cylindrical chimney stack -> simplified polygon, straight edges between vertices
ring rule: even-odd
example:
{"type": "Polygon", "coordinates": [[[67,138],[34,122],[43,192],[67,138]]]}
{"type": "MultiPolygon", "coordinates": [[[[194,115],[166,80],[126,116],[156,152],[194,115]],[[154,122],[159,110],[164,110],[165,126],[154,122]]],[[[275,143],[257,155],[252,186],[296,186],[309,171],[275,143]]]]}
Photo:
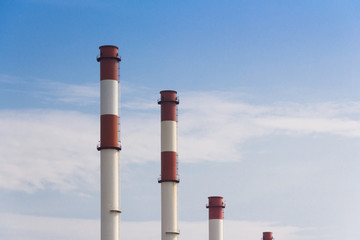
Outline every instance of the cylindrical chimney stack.
{"type": "Polygon", "coordinates": [[[272,232],[263,232],[263,240],[273,240],[272,232]]]}
{"type": "Polygon", "coordinates": [[[121,150],[118,137],[118,64],[121,60],[118,54],[118,47],[110,45],[99,46],[100,52],[100,56],[96,58],[100,65],[100,143],[97,148],[100,152],[100,165],[101,171],[100,175],[101,185],[101,240],[119,240],[119,214],[121,213],[119,205],[119,151],[121,150]]]}
{"type": "Polygon", "coordinates": [[[161,183],[161,240],[177,240],[179,235],[178,222],[177,186],[179,182],[177,171],[177,106],[179,103],[177,96],[177,92],[172,90],[165,90],[160,92],[161,96],[158,102],[161,106],[161,176],[158,182],[161,183]]]}
{"type": "Polygon", "coordinates": [[[209,201],[208,205],[205,206],[210,209],[209,210],[209,240],[223,240],[223,208],[225,208],[225,204],[223,202],[223,197],[219,196],[212,196],[208,197],[209,201]]]}

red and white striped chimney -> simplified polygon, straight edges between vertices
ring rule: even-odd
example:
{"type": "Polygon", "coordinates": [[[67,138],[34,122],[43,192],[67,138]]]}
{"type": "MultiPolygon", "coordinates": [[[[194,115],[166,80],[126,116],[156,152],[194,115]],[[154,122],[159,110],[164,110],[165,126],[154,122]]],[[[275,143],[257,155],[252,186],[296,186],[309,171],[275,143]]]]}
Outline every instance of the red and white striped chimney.
{"type": "Polygon", "coordinates": [[[272,232],[263,232],[263,240],[273,240],[272,232]]]}
{"type": "Polygon", "coordinates": [[[96,58],[100,65],[100,111],[101,115],[100,120],[100,143],[97,149],[100,151],[101,185],[101,240],[119,240],[119,216],[121,212],[119,206],[119,151],[121,150],[118,138],[118,64],[121,60],[118,54],[118,47],[110,45],[99,46],[100,52],[100,56],[96,58]]]}
{"type": "Polygon", "coordinates": [[[223,208],[225,208],[225,204],[223,202],[223,197],[219,196],[212,196],[208,197],[209,201],[208,205],[205,206],[210,209],[209,210],[209,240],[223,240],[223,208]]]}
{"type": "Polygon", "coordinates": [[[177,186],[179,182],[177,171],[177,106],[179,103],[177,96],[177,92],[172,90],[165,90],[160,92],[161,96],[158,102],[161,106],[161,176],[158,182],[161,183],[161,240],[177,240],[179,235],[178,222],[177,186]]]}

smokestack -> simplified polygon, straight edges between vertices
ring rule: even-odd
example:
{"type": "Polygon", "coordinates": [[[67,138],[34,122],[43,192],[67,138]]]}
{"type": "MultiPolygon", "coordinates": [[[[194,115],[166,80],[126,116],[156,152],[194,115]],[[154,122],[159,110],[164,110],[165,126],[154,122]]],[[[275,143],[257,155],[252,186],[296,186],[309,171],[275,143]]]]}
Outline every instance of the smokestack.
{"type": "Polygon", "coordinates": [[[158,182],[161,183],[161,240],[177,240],[179,235],[178,222],[177,186],[179,182],[177,171],[177,106],[179,102],[176,91],[168,90],[160,91],[161,97],[158,102],[161,106],[161,176],[158,182]]]}
{"type": "Polygon", "coordinates": [[[272,232],[263,232],[263,240],[271,240],[274,238],[272,236],[272,232]]]}
{"type": "Polygon", "coordinates": [[[210,209],[209,210],[209,240],[223,240],[223,208],[225,208],[225,204],[223,202],[223,197],[219,196],[212,196],[208,197],[209,201],[208,205],[205,206],[210,209]]]}
{"type": "Polygon", "coordinates": [[[101,240],[119,240],[119,216],[121,212],[119,206],[119,152],[121,149],[118,138],[118,64],[121,60],[118,54],[118,47],[110,45],[99,46],[100,52],[100,56],[96,58],[100,65],[100,111],[101,115],[100,120],[100,143],[97,148],[100,152],[101,184],[101,240]]]}

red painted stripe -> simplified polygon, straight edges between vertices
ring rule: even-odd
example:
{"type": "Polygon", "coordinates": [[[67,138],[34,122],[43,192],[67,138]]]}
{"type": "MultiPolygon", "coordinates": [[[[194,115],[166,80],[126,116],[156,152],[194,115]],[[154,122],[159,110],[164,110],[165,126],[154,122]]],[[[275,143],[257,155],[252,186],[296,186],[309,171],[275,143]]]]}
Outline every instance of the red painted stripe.
{"type": "Polygon", "coordinates": [[[115,59],[101,59],[100,66],[100,80],[111,79],[118,80],[118,61],[115,59]]]}
{"type": "Polygon", "coordinates": [[[169,120],[172,121],[176,121],[176,104],[171,102],[163,102],[165,103],[161,103],[161,121],[165,121],[169,120]]]}
{"type": "Polygon", "coordinates": [[[161,96],[161,100],[168,101],[175,101],[177,97],[176,94],[177,96],[177,92],[173,90],[164,90],[160,92],[161,96]]]}
{"type": "Polygon", "coordinates": [[[176,152],[162,152],[161,155],[161,180],[164,181],[169,180],[173,180],[173,181],[177,180],[177,165],[176,152]]]}
{"type": "Polygon", "coordinates": [[[101,128],[101,136],[100,140],[101,144],[101,147],[118,147],[118,117],[117,115],[103,114],[105,115],[101,115],[101,119],[100,120],[101,124],[100,130],[101,128]]]}
{"type": "Polygon", "coordinates": [[[223,219],[223,208],[217,207],[219,208],[209,208],[209,219],[223,219]]]}
{"type": "Polygon", "coordinates": [[[274,238],[272,236],[272,232],[263,232],[263,240],[271,240],[274,238]]]}
{"type": "Polygon", "coordinates": [[[213,197],[208,197],[209,201],[209,203],[207,206],[208,209],[209,207],[209,219],[223,219],[223,208],[225,208],[225,206],[223,202],[223,197],[217,196],[211,196],[213,197]]]}
{"type": "Polygon", "coordinates": [[[165,90],[160,92],[161,96],[161,98],[159,102],[161,105],[161,121],[172,120],[172,121],[176,121],[176,105],[178,104],[177,93],[176,91],[170,90],[165,90]]]}
{"type": "Polygon", "coordinates": [[[118,79],[118,62],[122,60],[118,57],[118,48],[117,46],[109,45],[104,45],[99,47],[100,51],[100,55],[97,59],[100,63],[100,80],[109,79],[119,80],[118,79]]]}
{"type": "Polygon", "coordinates": [[[208,197],[209,202],[208,206],[210,207],[215,206],[215,207],[219,206],[223,206],[223,197],[219,196],[210,196],[212,197],[208,197]]]}

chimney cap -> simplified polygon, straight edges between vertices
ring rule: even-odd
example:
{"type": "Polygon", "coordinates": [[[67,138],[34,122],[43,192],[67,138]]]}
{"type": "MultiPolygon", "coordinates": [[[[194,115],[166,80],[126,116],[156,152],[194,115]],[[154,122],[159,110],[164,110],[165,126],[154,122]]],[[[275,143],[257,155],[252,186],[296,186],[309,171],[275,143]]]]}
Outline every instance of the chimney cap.
{"type": "Polygon", "coordinates": [[[177,93],[177,91],[173,90],[163,90],[161,91],[160,92],[160,93],[167,92],[177,93]]]}
{"type": "Polygon", "coordinates": [[[118,49],[118,46],[112,45],[102,45],[98,47],[100,48],[98,49],[100,49],[104,47],[112,47],[118,49]]]}

